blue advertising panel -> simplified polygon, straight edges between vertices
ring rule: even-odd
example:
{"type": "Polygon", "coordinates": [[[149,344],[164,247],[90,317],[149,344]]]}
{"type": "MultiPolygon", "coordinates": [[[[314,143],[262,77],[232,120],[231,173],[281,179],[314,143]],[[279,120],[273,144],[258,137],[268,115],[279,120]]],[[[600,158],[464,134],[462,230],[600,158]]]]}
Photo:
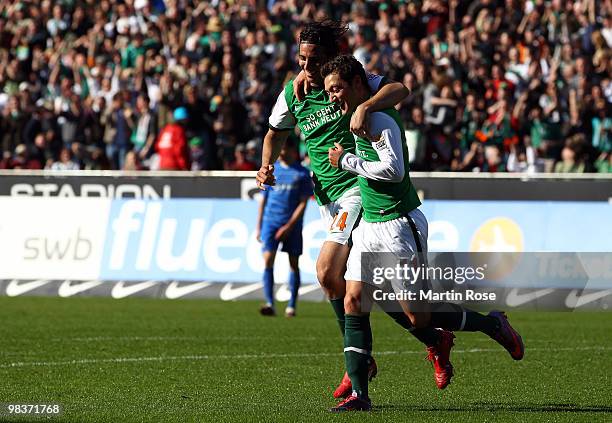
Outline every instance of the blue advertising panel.
{"type": "MultiPolygon", "coordinates": [[[[113,200],[110,210],[102,258],[100,278],[106,280],[201,280],[231,282],[254,282],[260,280],[263,269],[261,246],[256,239],[255,233],[258,205],[256,201],[204,199],[176,199],[172,200],[113,200]]],[[[541,202],[451,201],[431,200],[421,206],[429,222],[429,251],[492,251],[509,252],[532,251],[601,252],[612,251],[612,205],[600,202],[541,202]]],[[[315,263],[326,229],[320,219],[316,204],[312,200],[307,207],[304,225],[304,252],[300,264],[303,282],[316,283],[315,263]]],[[[287,256],[279,253],[275,272],[278,282],[284,282],[288,272],[287,256]]]]}

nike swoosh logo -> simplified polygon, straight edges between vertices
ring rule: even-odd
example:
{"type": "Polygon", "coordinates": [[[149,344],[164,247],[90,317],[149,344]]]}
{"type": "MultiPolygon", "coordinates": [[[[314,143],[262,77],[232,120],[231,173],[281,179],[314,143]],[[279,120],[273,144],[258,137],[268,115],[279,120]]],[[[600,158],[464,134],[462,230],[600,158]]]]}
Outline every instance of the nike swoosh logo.
{"type": "Polygon", "coordinates": [[[553,288],[549,288],[541,289],[524,294],[519,294],[519,289],[514,287],[508,294],[506,300],[506,304],[511,307],[517,307],[519,306],[535,300],[551,293],[556,290],[553,288]]]}
{"type": "Polygon", "coordinates": [[[98,281],[89,281],[72,285],[71,281],[65,280],[60,286],[58,290],[58,295],[63,298],[70,297],[79,293],[90,289],[99,285],[104,282],[98,281]]]}
{"type": "MultiPolygon", "coordinates": [[[[284,302],[289,301],[291,294],[288,285],[284,284],[278,289],[275,297],[277,301],[284,302]]],[[[299,288],[298,293],[298,297],[306,294],[320,289],[320,286],[317,284],[308,284],[299,288]]]]}
{"type": "Polygon", "coordinates": [[[612,289],[594,292],[588,294],[584,294],[578,295],[579,290],[575,289],[568,294],[566,299],[565,304],[568,308],[576,308],[612,294],[612,289]]]}
{"type": "Polygon", "coordinates": [[[171,299],[175,299],[179,298],[188,294],[212,285],[212,283],[207,282],[191,283],[187,283],[183,286],[179,286],[179,282],[173,281],[168,286],[165,292],[166,298],[171,299]]]}
{"type": "Polygon", "coordinates": [[[125,298],[138,292],[153,286],[159,282],[153,281],[146,281],[138,283],[131,285],[125,286],[123,281],[119,281],[113,288],[111,292],[112,298],[117,299],[125,298]]]}
{"type": "Polygon", "coordinates": [[[13,280],[6,286],[6,295],[10,297],[14,297],[18,296],[47,284],[52,281],[48,280],[37,280],[28,282],[24,282],[20,284],[17,280],[13,280]]]}
{"type": "Polygon", "coordinates": [[[254,291],[262,288],[264,284],[260,282],[253,284],[239,284],[242,285],[238,288],[233,288],[233,283],[227,283],[222,289],[220,293],[220,299],[224,301],[230,301],[254,291]]]}

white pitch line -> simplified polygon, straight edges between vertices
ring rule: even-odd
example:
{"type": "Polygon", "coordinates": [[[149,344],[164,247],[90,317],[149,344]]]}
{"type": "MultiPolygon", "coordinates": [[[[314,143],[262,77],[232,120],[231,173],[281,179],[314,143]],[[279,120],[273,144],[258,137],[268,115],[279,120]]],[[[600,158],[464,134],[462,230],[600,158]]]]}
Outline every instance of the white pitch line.
{"type": "MultiPolygon", "coordinates": [[[[117,337],[107,336],[98,336],[94,337],[53,338],[48,341],[55,342],[67,342],[71,341],[84,342],[115,341],[119,342],[122,341],[188,341],[203,342],[213,340],[226,340],[230,341],[245,340],[253,340],[259,337],[255,336],[217,337],[210,337],[206,336],[196,337],[168,337],[164,336],[152,337],[130,336],[117,337]]],[[[306,340],[316,340],[320,338],[314,336],[310,337],[306,337],[292,336],[291,339],[306,340]]],[[[25,338],[18,338],[22,342],[25,338]]],[[[34,341],[41,341],[38,339],[34,341]]]]}
{"type": "MultiPolygon", "coordinates": [[[[110,358],[108,359],[85,359],[50,362],[18,362],[1,364],[0,368],[11,368],[43,366],[54,366],[107,363],[148,362],[175,361],[182,361],[217,360],[233,359],[237,360],[244,359],[290,358],[323,357],[340,355],[343,353],[332,352],[328,353],[306,353],[284,354],[255,354],[233,355],[198,355],[176,356],[140,357],[110,358]]],[[[558,351],[575,351],[598,350],[603,351],[612,350],[612,347],[601,347],[593,346],[591,347],[565,348],[528,348],[527,351],[545,351],[549,352],[558,351]]],[[[423,350],[418,351],[409,350],[405,351],[374,351],[374,356],[387,355],[420,354],[424,354],[423,350]]],[[[470,353],[493,352],[499,352],[504,351],[498,348],[493,349],[473,348],[474,349],[456,350],[451,351],[454,353],[470,353]]]]}
{"type": "MultiPolygon", "coordinates": [[[[113,341],[192,341],[201,342],[213,340],[226,340],[231,341],[260,339],[256,336],[209,337],[205,335],[199,337],[173,337],[159,336],[155,337],[129,336],[118,337],[108,336],[86,337],[80,337],[52,338],[47,341],[53,342],[67,342],[71,341],[84,342],[113,341]]],[[[291,339],[300,340],[317,340],[321,338],[314,336],[291,336],[291,339]]],[[[556,340],[537,340],[530,340],[528,344],[553,344],[556,340]]],[[[492,341],[489,339],[472,339],[469,343],[478,344],[488,344],[492,341]]],[[[586,344],[592,342],[592,340],[574,340],[573,344],[586,344]]],[[[33,341],[40,342],[40,339],[15,338],[15,341],[33,341]]],[[[408,342],[418,344],[417,339],[408,342]]]]}
{"type": "MultiPolygon", "coordinates": [[[[130,337],[126,336],[122,337],[103,336],[93,337],[56,338],[53,338],[49,341],[58,342],[76,341],[83,342],[112,341],[171,341],[175,340],[180,341],[192,341],[201,342],[220,339],[229,341],[248,340],[253,340],[261,338],[257,336],[243,336],[221,337],[209,337],[204,335],[200,337],[167,337],[163,336],[155,337],[144,337],[136,336],[130,337]]],[[[317,340],[321,338],[314,336],[291,336],[292,340],[317,340]]],[[[556,340],[530,340],[528,344],[553,344],[556,340]]],[[[472,339],[469,343],[478,344],[488,344],[492,341],[489,339],[472,339]]],[[[592,340],[574,340],[573,344],[585,344],[593,342],[592,340]]],[[[417,345],[419,341],[415,339],[410,341],[417,345]]],[[[19,338],[19,340],[24,340],[24,338],[19,338]]],[[[35,341],[39,342],[40,338],[35,341]]]]}
{"type": "Polygon", "coordinates": [[[186,340],[193,341],[199,339],[195,337],[162,337],[164,336],[156,337],[140,337],[136,336],[132,337],[105,337],[101,336],[99,337],[86,337],[64,338],[54,338],[53,341],[58,341],[62,342],[71,341],[81,341],[85,342],[96,341],[155,341],[178,340],[186,340]]]}

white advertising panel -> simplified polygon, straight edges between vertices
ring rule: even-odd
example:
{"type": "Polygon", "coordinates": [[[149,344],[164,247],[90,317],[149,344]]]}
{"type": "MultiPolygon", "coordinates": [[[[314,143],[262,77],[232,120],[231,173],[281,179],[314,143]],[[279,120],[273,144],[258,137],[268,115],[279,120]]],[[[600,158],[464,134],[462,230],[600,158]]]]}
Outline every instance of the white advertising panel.
{"type": "Polygon", "coordinates": [[[111,200],[100,198],[86,198],[0,197],[0,278],[7,279],[69,279],[80,280],[95,279],[99,277],[101,260],[111,200]]]}

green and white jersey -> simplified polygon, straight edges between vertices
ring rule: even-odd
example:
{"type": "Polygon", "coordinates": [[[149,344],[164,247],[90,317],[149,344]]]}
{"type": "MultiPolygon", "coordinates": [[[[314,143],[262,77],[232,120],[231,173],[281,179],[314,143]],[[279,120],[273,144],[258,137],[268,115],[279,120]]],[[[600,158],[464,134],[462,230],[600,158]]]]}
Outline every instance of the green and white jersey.
{"type": "MultiPolygon", "coordinates": [[[[324,205],[336,200],[347,190],[357,185],[357,177],[349,172],[344,172],[331,166],[328,159],[328,149],[334,146],[334,142],[341,144],[345,150],[351,152],[355,152],[355,141],[349,128],[350,116],[343,115],[338,105],[329,101],[329,96],[321,89],[312,89],[305,97],[304,101],[299,102],[293,93],[293,79],[285,87],[278,97],[269,119],[269,126],[276,130],[291,130],[297,125],[305,138],[308,153],[313,174],[315,197],[319,205],[324,205]]],[[[383,78],[377,75],[369,74],[368,81],[372,92],[376,92],[381,85],[383,78]]]]}
{"type": "Polygon", "coordinates": [[[341,158],[340,167],[348,173],[359,175],[358,180],[362,198],[363,217],[366,222],[383,222],[398,218],[417,208],[421,203],[409,176],[409,167],[408,152],[403,127],[398,113],[394,110],[387,110],[383,112],[371,113],[370,132],[376,135],[378,141],[374,142],[366,139],[356,137],[356,154],[347,151],[341,158]]]}

